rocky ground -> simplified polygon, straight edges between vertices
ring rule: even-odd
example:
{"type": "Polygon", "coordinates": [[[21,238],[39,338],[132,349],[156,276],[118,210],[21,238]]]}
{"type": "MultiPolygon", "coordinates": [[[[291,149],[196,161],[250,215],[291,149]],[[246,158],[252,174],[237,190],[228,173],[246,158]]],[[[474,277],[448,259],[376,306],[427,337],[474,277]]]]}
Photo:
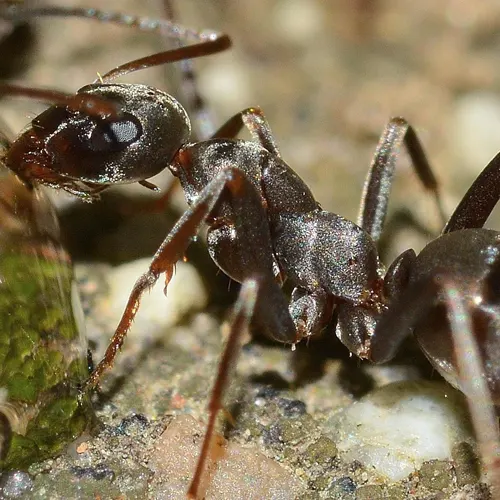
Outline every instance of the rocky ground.
{"type": "MultiPolygon", "coordinates": [[[[404,115],[417,128],[442,185],[445,206],[449,214],[481,168],[497,151],[500,116],[498,53],[500,12],[497,1],[485,0],[479,5],[452,0],[443,2],[371,1],[256,0],[252,3],[190,0],[175,5],[184,24],[220,29],[233,36],[234,50],[197,63],[200,87],[213,110],[216,124],[249,105],[260,105],[269,119],[284,158],[302,175],[325,208],[355,219],[364,177],[382,127],[390,116],[404,115]]],[[[479,482],[460,396],[447,386],[413,383],[416,378],[438,379],[412,345],[390,368],[372,368],[349,358],[343,347],[328,339],[299,347],[297,354],[259,341],[245,345],[225,404],[237,423],[222,430],[229,445],[208,483],[207,498],[409,498],[430,499],[489,498],[485,487],[479,482]],[[434,434],[432,428],[416,429],[416,422],[430,420],[430,413],[445,441],[442,449],[408,459],[406,449],[434,434]],[[396,427],[369,426],[393,418],[372,408],[394,408],[396,421],[409,420],[410,430],[386,439],[396,427]],[[414,412],[406,419],[399,414],[425,398],[426,414],[414,412]],[[362,421],[350,410],[366,403],[371,422],[362,421]],[[398,380],[412,381],[385,391],[378,388],[398,380]],[[386,451],[390,467],[382,463],[380,450],[386,451]],[[348,443],[363,443],[361,455],[348,443]]],[[[141,312],[122,359],[95,399],[102,427],[98,435],[82,437],[64,456],[34,466],[29,473],[2,476],[2,495],[12,498],[181,498],[191,477],[211,382],[214,377],[225,329],[221,312],[235,294],[227,293],[228,282],[208,263],[202,242],[188,255],[204,278],[183,273],[182,287],[169,289],[169,307],[161,294],[141,312]]],[[[24,71],[16,73],[15,80],[67,90],[77,89],[111,67],[162,47],[157,38],[130,30],[72,20],[39,22],[24,71]]],[[[94,207],[71,205],[61,216],[74,260],[120,263],[151,255],[183,206],[181,192],[168,214],[152,215],[136,209],[140,200],[119,194],[94,207]]],[[[128,290],[145,265],[143,261],[123,276],[103,264],[81,264],[78,268],[95,359],[111,334],[128,290]]],[[[433,208],[403,156],[391,199],[391,210],[397,213],[409,208],[420,223],[434,233],[440,227],[433,208]]],[[[409,247],[420,248],[429,237],[403,225],[391,233],[386,259],[409,247]]],[[[40,109],[35,103],[2,103],[2,118],[17,131],[40,109]]],[[[162,10],[158,3],[121,1],[102,2],[98,7],[156,16],[162,10]]],[[[151,70],[128,78],[168,89],[176,87],[163,70],[151,70]]]]}

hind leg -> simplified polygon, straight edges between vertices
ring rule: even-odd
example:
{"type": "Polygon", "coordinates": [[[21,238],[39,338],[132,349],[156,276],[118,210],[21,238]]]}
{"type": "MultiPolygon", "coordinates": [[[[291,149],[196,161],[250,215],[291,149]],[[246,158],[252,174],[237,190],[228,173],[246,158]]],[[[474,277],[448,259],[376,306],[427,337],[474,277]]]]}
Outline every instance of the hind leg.
{"type": "Polygon", "coordinates": [[[471,311],[461,294],[459,284],[451,281],[443,283],[443,287],[448,315],[456,356],[461,388],[466,393],[470,412],[483,464],[486,470],[493,491],[492,498],[497,498],[500,494],[500,438],[498,426],[498,420],[491,394],[485,376],[483,362],[473,331],[471,311]]]}

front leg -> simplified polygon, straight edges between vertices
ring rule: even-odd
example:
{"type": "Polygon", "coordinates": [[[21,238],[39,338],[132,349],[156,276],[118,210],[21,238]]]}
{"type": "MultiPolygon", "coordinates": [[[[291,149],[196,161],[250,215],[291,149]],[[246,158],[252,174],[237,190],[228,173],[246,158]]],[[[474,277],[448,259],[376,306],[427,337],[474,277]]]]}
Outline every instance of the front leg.
{"type": "Polygon", "coordinates": [[[209,417],[201,450],[193,477],[187,494],[188,498],[196,500],[200,497],[200,487],[206,467],[206,463],[209,458],[216,421],[219,412],[223,407],[223,396],[228,385],[230,376],[240,351],[241,341],[244,334],[248,329],[249,323],[253,315],[256,302],[259,292],[259,281],[251,279],[243,283],[236,303],[233,310],[230,322],[230,332],[218,366],[218,371],[208,406],[209,417]]]}
{"type": "Polygon", "coordinates": [[[228,169],[218,174],[202,191],[196,201],[182,216],[167,236],[154,256],[148,270],[138,279],[133,288],[124,312],[117,328],[111,340],[104,357],[96,367],[87,381],[83,389],[84,391],[96,386],[103,374],[111,367],[118,352],[121,347],[139,308],[142,294],[154,286],[161,274],[165,274],[165,291],[173,274],[176,262],[182,258],[193,237],[196,235],[204,221],[220,200],[226,196],[231,199],[238,198],[245,189],[249,183],[238,169],[228,169]]]}
{"type": "Polygon", "coordinates": [[[275,279],[273,268],[273,252],[266,213],[259,194],[254,186],[238,168],[229,168],[220,172],[201,192],[164,240],[154,257],[147,272],[142,275],[135,284],[120,322],[111,340],[104,357],[97,366],[85,385],[84,390],[94,387],[102,376],[112,365],[118,351],[121,347],[138,310],[143,293],[154,285],[161,274],[165,274],[166,288],[173,274],[175,263],[183,257],[188,246],[206,219],[213,223],[222,206],[227,208],[233,229],[227,233],[234,239],[228,241],[236,251],[237,258],[232,260],[233,269],[222,269],[232,275],[237,274],[239,282],[248,279],[259,279],[261,291],[258,296],[255,308],[255,316],[258,323],[272,339],[285,343],[294,343],[298,340],[294,323],[288,312],[287,301],[275,279]]]}

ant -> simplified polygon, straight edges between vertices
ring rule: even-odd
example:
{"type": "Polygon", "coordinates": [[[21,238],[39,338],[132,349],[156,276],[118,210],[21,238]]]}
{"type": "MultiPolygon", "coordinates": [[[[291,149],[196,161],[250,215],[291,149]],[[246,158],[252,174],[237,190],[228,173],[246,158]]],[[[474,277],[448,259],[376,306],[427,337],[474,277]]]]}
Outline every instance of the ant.
{"type": "Polygon", "coordinates": [[[499,197],[500,154],[492,160],[477,178],[441,232],[418,256],[411,249],[402,253],[385,271],[376,247],[383,230],[397,156],[404,144],[421,183],[433,194],[443,219],[437,182],[414,129],[402,117],[390,120],[383,132],[368,173],[357,223],[323,210],[299,176],[284,162],[262,111],[251,107],[233,116],[207,140],[189,143],[189,117],[175,99],[156,89],[140,85],[108,83],[114,78],[140,69],[217,52],[229,46],[229,38],[224,35],[206,38],[202,43],[161,53],[128,63],[105,74],[100,81],[84,87],[74,95],[3,85],[1,93],[43,99],[56,104],[37,117],[7,152],[4,162],[26,185],[43,184],[67,191],[90,202],[114,184],[136,182],[151,188],[148,178],[167,167],[180,181],[189,206],[156,252],[148,270],[136,281],[122,317],[103,358],[84,385],[83,393],[94,387],[112,364],[139,308],[141,297],[164,274],[167,288],[175,266],[204,223],[208,224],[208,252],[219,267],[231,278],[243,284],[233,312],[232,327],[209,404],[209,420],[200,456],[188,495],[196,499],[231,367],[237,358],[241,336],[252,321],[273,340],[294,346],[332,323],[340,340],[358,357],[378,363],[390,360],[405,337],[412,332],[432,364],[451,383],[461,389],[468,397],[484,462],[497,490],[500,476],[495,470],[499,445],[494,403],[498,398],[496,353],[496,282],[500,268],[498,232],[482,228],[499,197]],[[290,304],[281,289],[285,281],[294,286],[290,304]],[[254,141],[234,139],[245,126],[254,141]]]}

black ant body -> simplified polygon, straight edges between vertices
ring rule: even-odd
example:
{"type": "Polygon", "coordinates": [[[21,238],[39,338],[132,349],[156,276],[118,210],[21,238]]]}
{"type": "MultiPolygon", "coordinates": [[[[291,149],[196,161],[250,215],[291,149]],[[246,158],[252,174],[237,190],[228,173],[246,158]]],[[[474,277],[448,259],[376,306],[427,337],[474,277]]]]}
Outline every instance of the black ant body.
{"type": "Polygon", "coordinates": [[[402,254],[385,270],[378,257],[377,244],[383,228],[397,155],[405,143],[421,182],[435,195],[441,213],[437,184],[416,134],[406,121],[396,117],[385,128],[372,163],[362,199],[358,225],[336,214],[323,211],[301,178],[283,161],[262,112],[252,107],[234,116],[208,140],[189,144],[189,119],[176,100],[161,91],[141,85],[110,84],[109,80],[126,73],[160,64],[218,52],[230,44],[224,35],[190,47],[185,47],[129,63],[104,75],[101,81],[84,87],[74,96],[3,86],[0,91],[50,100],[57,103],[39,116],[6,154],[4,163],[27,184],[40,183],[62,188],[89,201],[115,183],[139,182],[151,188],[147,179],[167,167],[181,182],[189,207],[160,246],[147,272],[135,283],[123,316],[104,356],[84,388],[92,388],[112,364],[138,310],[141,296],[165,273],[167,287],[175,265],[203,224],[209,224],[208,247],[211,257],[226,274],[243,285],[235,310],[231,331],[209,407],[210,416],[203,448],[189,494],[196,498],[231,362],[238,353],[239,338],[252,318],[274,340],[293,345],[335,321],[337,337],[357,356],[379,363],[391,359],[406,334],[413,332],[430,361],[447,380],[468,395],[485,463],[492,471],[499,448],[493,407],[498,398],[498,292],[496,284],[500,268],[500,233],[481,228],[499,198],[500,155],[493,159],[476,180],[442,231],[418,256],[410,249],[402,254]],[[280,288],[286,279],[294,288],[290,305],[280,288]],[[244,125],[255,141],[234,140],[244,125]]]}

